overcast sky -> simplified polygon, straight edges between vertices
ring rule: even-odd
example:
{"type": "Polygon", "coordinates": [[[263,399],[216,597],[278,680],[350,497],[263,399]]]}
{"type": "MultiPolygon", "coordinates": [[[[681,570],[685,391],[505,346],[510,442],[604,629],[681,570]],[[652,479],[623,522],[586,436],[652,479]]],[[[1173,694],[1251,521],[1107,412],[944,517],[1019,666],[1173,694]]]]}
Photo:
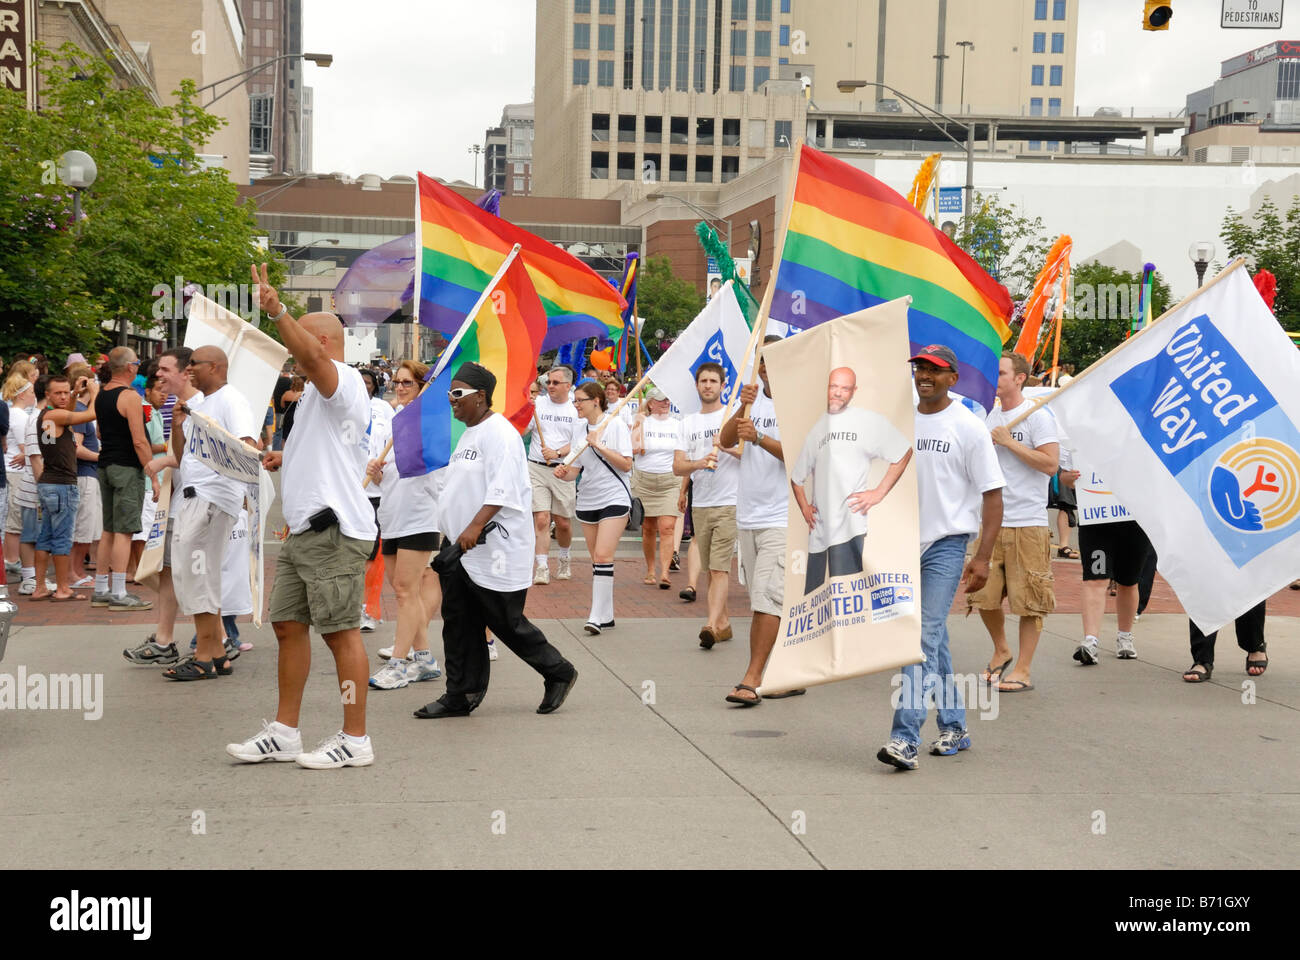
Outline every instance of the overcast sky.
{"type": "MultiPolygon", "coordinates": [[[[467,148],[483,142],[485,128],[498,124],[504,104],[532,100],[535,2],[526,0],[304,0],[304,51],[333,53],[336,61],[328,70],[305,64],[305,82],[315,90],[314,167],[318,172],[375,173],[387,177],[421,171],[447,179],[472,179],[476,161],[467,148]]],[[[1213,83],[1222,60],[1270,42],[1300,36],[1299,0],[1289,0],[1282,30],[1220,30],[1220,0],[1172,0],[1175,14],[1169,31],[1149,32],[1141,30],[1142,0],[1072,0],[1081,3],[1076,101],[1085,114],[1103,105],[1167,115],[1182,108],[1188,93],[1213,83]]],[[[482,183],[482,157],[477,158],[478,183],[482,183]]]]}

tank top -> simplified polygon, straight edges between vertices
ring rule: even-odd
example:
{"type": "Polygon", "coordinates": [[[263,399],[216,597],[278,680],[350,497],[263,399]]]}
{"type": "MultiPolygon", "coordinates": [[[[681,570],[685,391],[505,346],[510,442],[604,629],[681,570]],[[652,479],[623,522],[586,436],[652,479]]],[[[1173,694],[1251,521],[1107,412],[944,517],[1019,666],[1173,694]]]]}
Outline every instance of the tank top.
{"type": "Polygon", "coordinates": [[[120,465],[140,468],[140,461],[134,449],[130,428],[126,418],[117,409],[119,395],[126,387],[100,390],[95,400],[95,409],[101,447],[98,462],[100,466],[120,465]]]}
{"type": "MultiPolygon", "coordinates": [[[[47,443],[46,416],[52,411],[48,408],[41,412],[37,429],[38,443],[44,463],[39,483],[46,484],[77,485],[76,444],[71,426],[65,425],[62,429],[62,433],[51,443],[47,443]]],[[[52,423],[48,432],[53,433],[52,423]]]]}

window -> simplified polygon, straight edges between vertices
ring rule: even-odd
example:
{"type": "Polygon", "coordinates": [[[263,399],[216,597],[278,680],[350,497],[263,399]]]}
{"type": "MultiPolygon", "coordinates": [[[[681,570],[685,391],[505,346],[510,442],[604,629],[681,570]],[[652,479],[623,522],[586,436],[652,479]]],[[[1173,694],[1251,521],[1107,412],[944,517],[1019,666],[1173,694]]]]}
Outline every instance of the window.
{"type": "Polygon", "coordinates": [[[1047,150],[1052,151],[1059,151],[1060,143],[1059,141],[1051,140],[1047,142],[1047,150]]]}
{"type": "Polygon", "coordinates": [[[615,34],[614,26],[611,24],[603,24],[598,26],[598,49],[601,51],[614,51],[615,34]]]}
{"type": "Polygon", "coordinates": [[[737,21],[744,20],[748,20],[747,0],[732,0],[731,5],[731,19],[737,21]]]}
{"type": "Polygon", "coordinates": [[[739,157],[735,156],[725,156],[721,158],[721,182],[725,183],[735,179],[739,173],[739,157]]]}
{"type": "Polygon", "coordinates": [[[525,171],[525,163],[521,161],[517,161],[513,163],[513,173],[516,175],[522,175],[525,171]]]}
{"type": "Polygon", "coordinates": [[[625,5],[623,76],[623,89],[633,89],[635,18],[635,3],[629,1],[625,5]]]}
{"type": "Polygon", "coordinates": [[[1047,20],[1047,0],[1035,0],[1034,17],[1035,20],[1047,20]]]}
{"type": "Polygon", "coordinates": [[[621,142],[627,142],[631,143],[636,141],[637,118],[635,115],[619,115],[618,120],[618,140],[621,142]]]}
{"type": "Polygon", "coordinates": [[[691,29],[690,8],[690,0],[678,0],[676,74],[675,89],[679,91],[687,91],[690,87],[690,68],[691,64],[690,49],[690,33],[691,29]]]}
{"type": "Polygon", "coordinates": [[[525,181],[523,177],[515,177],[513,180],[513,193],[523,193],[525,181]]]}
{"type": "Polygon", "coordinates": [[[1045,53],[1046,49],[1046,34],[1043,32],[1035,32],[1033,35],[1032,48],[1032,52],[1038,54],[1045,53]]]}
{"type": "Polygon", "coordinates": [[[602,152],[593,151],[591,165],[591,179],[608,179],[609,175],[609,156],[608,152],[600,151],[602,152]]]}
{"type": "Polygon", "coordinates": [[[598,77],[597,82],[599,87],[612,87],[614,84],[614,62],[611,60],[600,60],[597,65],[598,67],[598,77]]]}
{"type": "Polygon", "coordinates": [[[693,89],[698,92],[703,92],[705,88],[708,13],[708,0],[695,0],[695,13],[693,89]]]}
{"type": "Polygon", "coordinates": [[[1042,145],[1042,141],[1038,140],[1029,140],[1028,143],[1028,149],[1031,151],[1037,151],[1041,150],[1042,145]]]}
{"type": "Polygon", "coordinates": [[[786,65],[789,63],[789,59],[786,57],[780,57],[777,62],[781,65],[786,65]]]}
{"type": "Polygon", "coordinates": [[[778,41],[780,46],[784,47],[789,46],[790,34],[790,29],[789,25],[782,24],[779,27],[778,41]]]}
{"type": "Polygon", "coordinates": [[[662,117],[645,116],[644,121],[644,141],[647,143],[660,143],[662,140],[662,117]]]}
{"type": "Polygon", "coordinates": [[[688,124],[688,117],[671,117],[670,122],[670,143],[684,145],[689,143],[688,124]]]}
{"type": "Polygon", "coordinates": [[[1291,100],[1300,99],[1300,61],[1292,60],[1280,60],[1278,65],[1275,100],[1291,100]]]}
{"type": "Polygon", "coordinates": [[[1041,117],[1043,114],[1043,99],[1040,97],[1030,99],[1030,117],[1041,117]]]}
{"type": "Polygon", "coordinates": [[[620,152],[617,157],[617,178],[620,180],[636,180],[635,153],[626,153],[620,152]]]}
{"type": "Polygon", "coordinates": [[[660,23],[659,46],[659,89],[666,89],[671,86],[672,66],[672,56],[673,0],[660,0],[661,19],[660,23]]]}
{"type": "Polygon", "coordinates": [[[1031,85],[1038,86],[1042,86],[1044,81],[1044,69],[1042,65],[1031,65],[1031,85]]]}
{"type": "Polygon", "coordinates": [[[580,86],[588,85],[589,81],[589,61],[586,59],[574,59],[573,64],[573,85],[580,86]]]}
{"type": "Polygon", "coordinates": [[[713,145],[715,124],[713,118],[699,117],[696,122],[696,143],[700,145],[713,145]]]}
{"type": "Polygon", "coordinates": [[[733,29],[731,32],[731,54],[733,57],[738,56],[742,57],[747,55],[747,31],[743,29],[733,29]]]}
{"type": "Polygon", "coordinates": [[[585,23],[575,23],[573,28],[574,36],[574,50],[588,50],[590,47],[590,25],[585,23]]]}
{"type": "Polygon", "coordinates": [[[781,13],[787,14],[791,12],[791,0],[781,0],[781,13]]]}
{"type": "Polygon", "coordinates": [[[713,157],[710,155],[697,155],[695,166],[695,182],[700,183],[709,183],[713,182],[713,157]]]}
{"type": "Polygon", "coordinates": [[[269,153],[273,110],[273,96],[269,94],[256,94],[249,97],[250,111],[250,142],[249,147],[250,153],[269,153]]]}
{"type": "Polygon", "coordinates": [[[757,21],[770,22],[772,18],[772,4],[771,0],[755,0],[755,18],[757,21]]]}
{"type": "Polygon", "coordinates": [[[1050,67],[1049,80],[1051,86],[1061,86],[1063,78],[1063,67],[1059,65],[1054,65],[1050,67]]]}
{"type": "Polygon", "coordinates": [[[745,91],[745,87],[746,67],[738,65],[733,65],[730,69],[730,84],[729,89],[734,92],[741,92],[745,91]]]}
{"type": "Polygon", "coordinates": [[[643,158],[642,167],[642,181],[651,183],[658,182],[661,178],[660,172],[661,164],[661,154],[646,153],[643,158]]]}
{"type": "Polygon", "coordinates": [[[722,122],[722,146],[740,146],[740,120],[737,118],[724,118],[722,122]]]}
{"type": "Polygon", "coordinates": [[[771,31],[756,31],[754,35],[754,56],[757,58],[770,58],[771,54],[771,31]]]}
{"type": "Polygon", "coordinates": [[[574,0],[574,11],[578,14],[590,14],[591,10],[591,0],[574,0]]]}
{"type": "Polygon", "coordinates": [[[1066,19],[1066,0],[1054,0],[1053,7],[1053,20],[1062,21],[1066,19]]]}
{"type": "Polygon", "coordinates": [[[749,126],[748,147],[762,149],[766,146],[766,121],[761,119],[756,120],[752,119],[749,122],[749,126]]]}
{"type": "Polygon", "coordinates": [[[610,114],[592,114],[592,141],[607,142],[610,140],[610,114]]]}
{"type": "Polygon", "coordinates": [[[1063,54],[1065,51],[1065,33],[1052,33],[1051,52],[1054,54],[1063,54]]]}
{"type": "Polygon", "coordinates": [[[675,154],[670,156],[669,161],[669,182],[686,182],[688,178],[687,175],[687,156],[684,154],[675,154]]]}
{"type": "MultiPolygon", "coordinates": [[[[655,0],[643,0],[642,34],[642,72],[641,85],[644,90],[655,90],[654,81],[655,57],[655,0]]],[[[636,5],[629,3],[629,8],[636,5]]]]}
{"type": "Polygon", "coordinates": [[[616,11],[616,0],[600,0],[599,5],[599,14],[613,16],[616,11]]]}
{"type": "Polygon", "coordinates": [[[776,120],[774,123],[774,146],[779,147],[791,146],[792,142],[791,140],[792,132],[792,121],[788,120],[776,120]]]}
{"type": "Polygon", "coordinates": [[[1060,98],[1050,98],[1048,102],[1049,112],[1049,116],[1058,117],[1061,115],[1061,106],[1062,102],[1060,98]]]}
{"type": "Polygon", "coordinates": [[[758,91],[762,84],[770,78],[770,67],[764,66],[755,66],[753,76],[753,90],[758,91]]]}

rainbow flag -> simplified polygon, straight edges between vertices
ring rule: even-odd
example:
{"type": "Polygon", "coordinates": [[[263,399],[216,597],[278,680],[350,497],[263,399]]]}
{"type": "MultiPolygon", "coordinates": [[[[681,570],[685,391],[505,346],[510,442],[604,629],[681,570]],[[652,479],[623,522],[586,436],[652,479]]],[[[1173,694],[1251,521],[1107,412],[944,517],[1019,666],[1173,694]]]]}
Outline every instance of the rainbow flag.
{"type": "Polygon", "coordinates": [[[399,477],[420,476],[447,465],[465,426],[453,417],[447,393],[456,370],[465,362],[476,362],[486,367],[498,378],[491,403],[494,410],[506,416],[521,433],[526,430],[532,414],[529,392],[547,328],[547,316],[520,255],[515,256],[474,317],[465,319],[465,330],[451,355],[430,370],[431,382],[418,399],[396,414],[393,420],[393,452],[399,477]]]}
{"type": "Polygon", "coordinates": [[[522,246],[521,256],[547,316],[548,326],[543,352],[565,343],[592,336],[615,341],[622,335],[625,300],[600,275],[561,248],[477,207],[474,203],[425,175],[419,173],[416,216],[416,306],[419,323],[448,335],[455,332],[514,244],[522,246]]]}
{"type": "Polygon", "coordinates": [[[903,296],[913,297],[907,316],[912,351],[935,342],[952,347],[959,361],[960,382],[956,390],[991,409],[996,388],[999,357],[1010,332],[1007,322],[1012,310],[1009,293],[942,232],[932,226],[903,196],[859,169],[804,145],[801,150],[790,218],[772,302],[771,317],[802,329],[903,296]]]}

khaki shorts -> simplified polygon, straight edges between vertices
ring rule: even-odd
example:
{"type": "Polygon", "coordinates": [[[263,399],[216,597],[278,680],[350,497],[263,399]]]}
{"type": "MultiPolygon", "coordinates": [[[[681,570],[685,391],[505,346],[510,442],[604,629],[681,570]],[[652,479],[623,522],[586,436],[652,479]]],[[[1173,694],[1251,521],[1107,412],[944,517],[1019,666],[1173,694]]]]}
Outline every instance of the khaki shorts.
{"type": "Polygon", "coordinates": [[[575,515],[576,482],[559,480],[554,474],[555,468],[529,461],[528,466],[532,491],[532,513],[548,512],[555,516],[571,518],[575,515]]]}
{"type": "Polygon", "coordinates": [[[663,516],[678,517],[682,513],[676,509],[683,479],[671,473],[662,474],[651,473],[633,470],[631,489],[633,495],[641,499],[646,518],[654,518],[663,516]]]}
{"type": "Polygon", "coordinates": [[[217,614],[221,613],[222,567],[225,551],[237,519],[208,501],[195,497],[180,501],[172,535],[172,578],[179,614],[189,616],[202,613],[217,614]]]}
{"type": "Polygon", "coordinates": [[[785,585],[785,564],[786,528],[767,528],[763,529],[743,529],[738,531],[741,563],[753,611],[778,617],[782,615],[785,585]]]}
{"type": "Polygon", "coordinates": [[[313,626],[323,635],[359,628],[364,593],[365,567],[374,542],[346,537],[336,524],[323,531],[309,530],[288,536],[280,550],[269,606],[271,622],[293,621],[313,626]]]}
{"type": "Polygon", "coordinates": [[[97,542],[101,539],[103,531],[103,522],[102,503],[97,476],[78,476],[79,500],[73,535],[74,543],[88,544],[97,542]]]}
{"type": "Polygon", "coordinates": [[[115,464],[97,467],[100,492],[102,503],[103,527],[106,532],[125,534],[133,534],[141,530],[141,516],[145,486],[143,469],[115,464]]]}
{"type": "Polygon", "coordinates": [[[20,478],[16,473],[11,473],[7,478],[7,483],[5,489],[8,507],[5,523],[5,533],[17,536],[22,534],[22,506],[18,501],[18,489],[20,478]]]}
{"type": "MultiPolygon", "coordinates": [[[[1054,612],[1055,600],[1050,555],[1050,529],[1044,527],[1001,527],[991,555],[988,581],[980,591],[967,595],[970,609],[1000,610],[1003,596],[1008,597],[1011,614],[1032,618],[1041,630],[1043,616],[1054,612]]],[[[973,549],[978,554],[979,546],[977,541],[973,549]]]]}
{"type": "Polygon", "coordinates": [[[734,506],[702,507],[692,506],[694,537],[702,565],[712,571],[729,571],[735,550],[737,532],[734,506]]]}

